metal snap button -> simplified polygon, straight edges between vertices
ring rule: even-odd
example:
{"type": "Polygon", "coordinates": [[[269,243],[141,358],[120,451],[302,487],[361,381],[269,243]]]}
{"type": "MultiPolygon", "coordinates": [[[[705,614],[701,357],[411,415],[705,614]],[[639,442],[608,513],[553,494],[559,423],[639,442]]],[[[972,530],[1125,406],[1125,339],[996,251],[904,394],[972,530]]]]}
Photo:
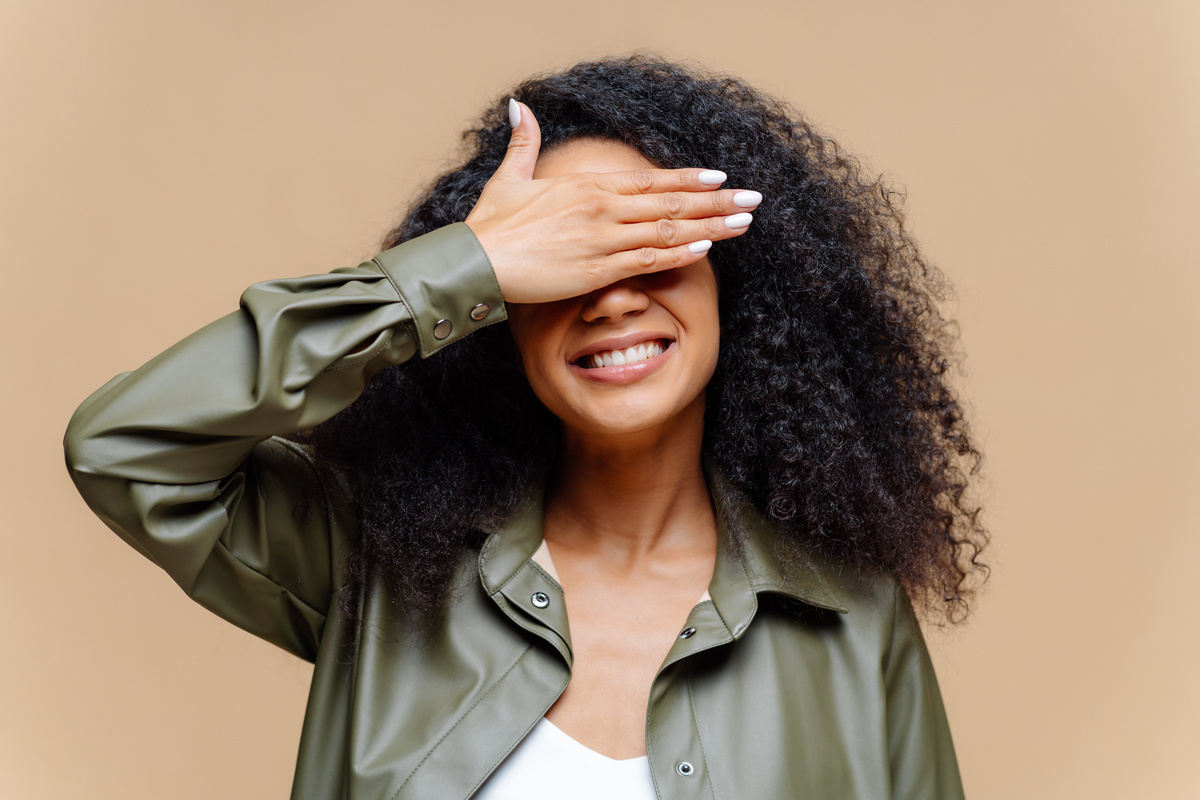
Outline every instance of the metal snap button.
{"type": "Polygon", "coordinates": [[[487,316],[490,311],[490,306],[485,303],[479,303],[473,307],[470,313],[471,318],[476,321],[481,321],[487,316]]]}
{"type": "Polygon", "coordinates": [[[679,635],[681,639],[687,639],[691,637],[696,634],[697,630],[695,627],[690,627],[690,626],[681,631],[680,635],[679,635]]]}
{"type": "Polygon", "coordinates": [[[679,775],[686,777],[693,775],[695,770],[692,764],[686,761],[681,761],[676,765],[676,770],[679,775]]]}
{"type": "Polygon", "coordinates": [[[440,319],[435,325],[433,329],[433,333],[436,339],[443,340],[449,337],[452,331],[452,323],[447,319],[440,319]]]}
{"type": "Polygon", "coordinates": [[[550,600],[549,596],[546,593],[538,591],[532,594],[531,599],[532,604],[539,609],[548,607],[550,600]]]}

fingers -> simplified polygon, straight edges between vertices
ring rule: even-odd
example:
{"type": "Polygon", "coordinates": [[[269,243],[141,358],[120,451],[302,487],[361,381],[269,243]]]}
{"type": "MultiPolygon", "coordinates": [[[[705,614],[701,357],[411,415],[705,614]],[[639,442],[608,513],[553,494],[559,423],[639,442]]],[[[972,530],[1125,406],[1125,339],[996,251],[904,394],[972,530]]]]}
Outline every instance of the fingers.
{"type": "Polygon", "coordinates": [[[689,169],[651,169],[594,174],[595,184],[600,188],[617,194],[632,195],[672,192],[699,192],[716,190],[727,178],[725,173],[718,170],[687,168],[689,169]]]}
{"type": "Polygon", "coordinates": [[[694,220],[682,219],[665,219],[621,225],[615,234],[617,243],[621,250],[627,251],[642,248],[673,248],[704,240],[713,241],[735,237],[745,232],[753,221],[753,215],[743,211],[727,215],[694,220]]]}
{"type": "Polygon", "coordinates": [[[608,218],[620,222],[642,222],[663,219],[697,219],[714,216],[726,216],[753,210],[762,202],[763,196],[758,191],[718,188],[726,179],[725,172],[695,169],[662,170],[648,169],[624,172],[583,174],[576,176],[585,191],[600,190],[602,198],[596,207],[603,210],[608,218]]]}
{"type": "Polygon", "coordinates": [[[658,272],[686,266],[702,259],[712,245],[712,241],[702,240],[668,248],[643,247],[616,253],[605,259],[605,267],[615,276],[614,280],[635,275],[658,272]]]}
{"type": "Polygon", "coordinates": [[[716,191],[698,192],[677,191],[631,196],[609,197],[607,203],[612,218],[620,222],[643,222],[664,219],[698,219],[717,216],[727,216],[755,210],[763,200],[762,195],[757,191],[729,189],[716,191]]]}
{"type": "Polygon", "coordinates": [[[506,154],[500,166],[490,180],[502,183],[510,183],[531,180],[540,149],[540,127],[531,110],[524,104],[510,98],[508,106],[509,119],[512,130],[506,154]]]}
{"type": "Polygon", "coordinates": [[[748,230],[753,220],[752,215],[746,211],[724,217],[712,217],[701,220],[671,220],[661,219],[655,222],[634,223],[620,226],[627,245],[605,259],[605,268],[623,277],[678,268],[698,261],[708,252],[714,241],[739,236],[748,230]]]}

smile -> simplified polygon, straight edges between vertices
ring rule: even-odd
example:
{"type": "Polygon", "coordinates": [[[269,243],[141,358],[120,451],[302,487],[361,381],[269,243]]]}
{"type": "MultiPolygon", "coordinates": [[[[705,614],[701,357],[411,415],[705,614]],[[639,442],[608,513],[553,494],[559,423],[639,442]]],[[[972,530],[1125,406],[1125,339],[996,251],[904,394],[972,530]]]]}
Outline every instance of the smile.
{"type": "Polygon", "coordinates": [[[655,339],[622,349],[615,349],[600,351],[584,356],[577,361],[578,365],[586,369],[597,369],[609,367],[617,367],[635,364],[660,356],[669,345],[668,341],[655,339]]]}
{"type": "Polygon", "coordinates": [[[638,381],[656,372],[671,360],[678,347],[674,337],[664,332],[641,331],[597,341],[575,353],[569,362],[572,372],[588,382],[609,385],[620,385],[638,381]]]}

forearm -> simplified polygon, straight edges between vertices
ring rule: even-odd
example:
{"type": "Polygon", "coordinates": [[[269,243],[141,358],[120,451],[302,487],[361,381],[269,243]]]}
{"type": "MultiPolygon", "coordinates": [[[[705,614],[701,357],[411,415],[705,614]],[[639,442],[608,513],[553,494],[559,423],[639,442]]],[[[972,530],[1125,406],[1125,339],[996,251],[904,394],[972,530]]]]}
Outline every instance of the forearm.
{"type": "Polygon", "coordinates": [[[67,458],[74,474],[95,472],[135,480],[171,483],[211,480],[229,474],[260,440],[313,427],[356,400],[370,377],[381,368],[401,363],[419,352],[425,357],[480,327],[505,319],[503,304],[484,255],[465,226],[456,225],[403,244],[360,266],[320,275],[259,283],[242,294],[241,309],[201,329],[131,373],[117,377],[86,400],[73,417],[66,435],[67,458]],[[440,339],[434,330],[441,319],[449,320],[450,335],[440,339]],[[470,313],[481,304],[488,306],[487,315],[477,321],[470,313]]]}

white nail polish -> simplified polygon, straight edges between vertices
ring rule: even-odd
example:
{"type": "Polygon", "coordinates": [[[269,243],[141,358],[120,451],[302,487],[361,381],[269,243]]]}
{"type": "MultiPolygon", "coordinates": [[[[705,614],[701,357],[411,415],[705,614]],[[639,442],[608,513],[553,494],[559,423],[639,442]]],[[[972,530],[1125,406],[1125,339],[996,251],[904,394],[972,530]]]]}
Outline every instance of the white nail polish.
{"type": "Polygon", "coordinates": [[[698,179],[701,184],[708,186],[712,186],[719,185],[727,179],[727,175],[724,172],[716,170],[706,170],[699,173],[698,179]]]}
{"type": "Polygon", "coordinates": [[[728,228],[733,229],[745,228],[752,222],[753,216],[749,213],[739,213],[725,218],[725,223],[728,228]]]}
{"type": "Polygon", "coordinates": [[[521,110],[520,106],[516,100],[511,97],[508,102],[508,112],[510,124],[512,128],[516,128],[521,123],[521,110]]]}
{"type": "Polygon", "coordinates": [[[742,208],[752,208],[758,206],[762,201],[762,194],[756,191],[747,190],[736,193],[733,198],[735,205],[742,208]]]}
{"type": "Polygon", "coordinates": [[[688,249],[694,254],[701,254],[706,252],[712,247],[712,240],[699,240],[701,241],[694,242],[688,245],[688,249]]]}

